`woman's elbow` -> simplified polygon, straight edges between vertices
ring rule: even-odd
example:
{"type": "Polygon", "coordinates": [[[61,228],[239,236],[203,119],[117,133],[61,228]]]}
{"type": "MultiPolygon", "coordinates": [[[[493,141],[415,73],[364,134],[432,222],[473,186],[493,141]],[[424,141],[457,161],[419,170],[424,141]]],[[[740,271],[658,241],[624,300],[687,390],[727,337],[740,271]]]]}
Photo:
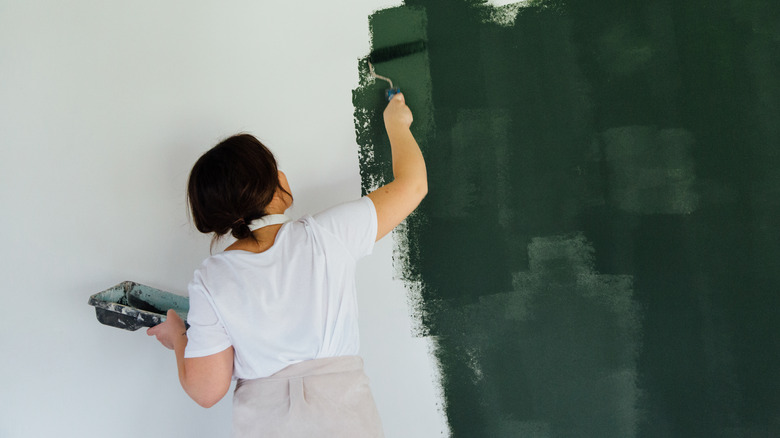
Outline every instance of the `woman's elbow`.
{"type": "Polygon", "coordinates": [[[426,179],[420,179],[416,181],[410,181],[396,182],[397,185],[392,192],[396,193],[396,197],[410,204],[413,204],[415,208],[424,199],[428,192],[428,185],[426,179]]]}
{"type": "Polygon", "coordinates": [[[419,202],[423,200],[428,192],[428,186],[427,179],[423,178],[418,181],[410,187],[410,192],[409,196],[412,198],[416,198],[419,202]]]}
{"type": "Polygon", "coordinates": [[[221,397],[219,398],[210,398],[194,399],[198,405],[199,405],[204,408],[210,408],[218,403],[221,399],[221,397]]]}
{"type": "Polygon", "coordinates": [[[425,198],[425,197],[428,193],[428,184],[426,179],[421,185],[420,190],[419,188],[421,200],[422,199],[425,198]]]}
{"type": "Polygon", "coordinates": [[[220,381],[218,385],[213,383],[209,384],[195,385],[182,385],[185,391],[193,401],[202,407],[209,408],[215,405],[224,397],[228,390],[230,385],[230,380],[226,384],[220,381]]]}
{"type": "Polygon", "coordinates": [[[189,394],[192,399],[200,406],[204,408],[209,408],[215,405],[223,398],[227,391],[219,393],[215,393],[189,394]]]}

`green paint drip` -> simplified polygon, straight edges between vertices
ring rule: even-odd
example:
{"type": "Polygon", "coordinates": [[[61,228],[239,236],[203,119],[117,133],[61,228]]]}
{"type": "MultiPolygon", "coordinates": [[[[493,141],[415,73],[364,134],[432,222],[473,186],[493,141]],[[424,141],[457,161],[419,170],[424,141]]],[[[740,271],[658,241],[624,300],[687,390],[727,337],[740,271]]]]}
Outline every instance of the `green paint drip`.
{"type": "MultiPolygon", "coordinates": [[[[448,422],[454,437],[649,437],[780,436],[780,337],[780,297],[775,289],[780,282],[780,151],[780,81],[780,3],[763,0],[738,0],[727,2],[650,0],[642,2],[537,0],[496,8],[481,0],[406,0],[405,6],[377,12],[370,17],[373,49],[423,38],[428,51],[377,65],[377,72],[399,82],[415,115],[414,132],[423,147],[429,173],[429,196],[399,232],[396,263],[413,296],[412,309],[419,321],[419,335],[433,338],[448,422]]],[[[381,120],[383,84],[373,82],[361,61],[361,83],[353,95],[364,193],[391,178],[390,153],[381,120]]]]}

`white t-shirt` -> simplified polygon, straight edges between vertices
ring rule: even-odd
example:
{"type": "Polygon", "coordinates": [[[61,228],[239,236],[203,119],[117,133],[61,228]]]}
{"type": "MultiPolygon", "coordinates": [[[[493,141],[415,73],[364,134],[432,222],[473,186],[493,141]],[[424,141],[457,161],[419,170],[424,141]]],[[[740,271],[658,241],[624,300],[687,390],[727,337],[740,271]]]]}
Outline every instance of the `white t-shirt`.
{"type": "Polygon", "coordinates": [[[311,359],[358,354],[359,344],[355,279],[355,267],[358,259],[372,252],[377,231],[377,219],[373,201],[366,197],[339,205],[312,216],[308,216],[282,226],[272,247],[261,253],[231,250],[207,258],[195,273],[189,286],[188,343],[185,352],[187,358],[208,356],[234,346],[234,378],[252,379],[266,377],[292,364],[311,359]]]}

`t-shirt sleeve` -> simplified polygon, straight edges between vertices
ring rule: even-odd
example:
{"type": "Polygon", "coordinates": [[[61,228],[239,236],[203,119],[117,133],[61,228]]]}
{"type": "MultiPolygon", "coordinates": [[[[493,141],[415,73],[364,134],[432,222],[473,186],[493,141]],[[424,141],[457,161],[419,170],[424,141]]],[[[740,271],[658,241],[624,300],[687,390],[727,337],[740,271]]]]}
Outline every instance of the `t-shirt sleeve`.
{"type": "Polygon", "coordinates": [[[373,249],[377,232],[377,218],[375,206],[368,196],[335,206],[313,216],[314,220],[321,226],[331,232],[341,241],[356,260],[371,253],[373,249]]]}
{"type": "Polygon", "coordinates": [[[217,314],[210,296],[200,278],[199,272],[196,272],[195,277],[188,286],[189,298],[189,310],[186,322],[191,326],[187,329],[188,341],[185,351],[184,358],[191,358],[207,356],[221,352],[232,345],[231,340],[217,314]]]}

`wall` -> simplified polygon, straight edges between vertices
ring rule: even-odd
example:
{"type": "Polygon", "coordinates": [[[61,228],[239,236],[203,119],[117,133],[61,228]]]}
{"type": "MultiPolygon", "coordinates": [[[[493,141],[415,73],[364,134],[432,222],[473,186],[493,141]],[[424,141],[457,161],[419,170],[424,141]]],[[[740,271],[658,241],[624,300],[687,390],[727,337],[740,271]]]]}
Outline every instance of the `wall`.
{"type": "MultiPolygon", "coordinates": [[[[378,47],[423,38],[428,50],[375,66],[405,91],[415,112],[415,128],[428,164],[429,194],[398,240],[403,279],[414,293],[419,335],[432,338],[439,364],[448,424],[454,437],[757,437],[780,436],[780,294],[780,227],[780,49],[780,6],[769,0],[642,0],[531,0],[498,8],[477,0],[405,0],[405,6],[381,10],[371,16],[372,42],[378,47]]],[[[364,190],[388,178],[388,145],[375,118],[382,84],[365,79],[354,93],[364,190]]]]}
{"type": "MultiPolygon", "coordinates": [[[[0,436],[9,438],[43,436],[98,436],[133,437],[151,430],[162,436],[229,436],[230,396],[209,411],[198,407],[179,389],[173,355],[141,332],[128,332],[98,324],[87,297],[127,279],[183,294],[193,270],[208,253],[209,239],[198,235],[188,221],[184,201],[185,179],[196,158],[220,139],[239,131],[253,132],[275,151],[296,196],[295,216],[361,195],[351,93],[358,83],[357,60],[369,51],[368,15],[393,3],[383,1],[283,2],[217,1],[198,2],[34,1],[0,1],[0,191],[2,241],[0,335],[3,358],[0,362],[0,436]]],[[[388,436],[438,436],[447,431],[439,409],[436,369],[429,354],[429,341],[414,336],[406,292],[392,267],[393,241],[386,238],[360,266],[359,279],[363,353],[388,436]]]]}

